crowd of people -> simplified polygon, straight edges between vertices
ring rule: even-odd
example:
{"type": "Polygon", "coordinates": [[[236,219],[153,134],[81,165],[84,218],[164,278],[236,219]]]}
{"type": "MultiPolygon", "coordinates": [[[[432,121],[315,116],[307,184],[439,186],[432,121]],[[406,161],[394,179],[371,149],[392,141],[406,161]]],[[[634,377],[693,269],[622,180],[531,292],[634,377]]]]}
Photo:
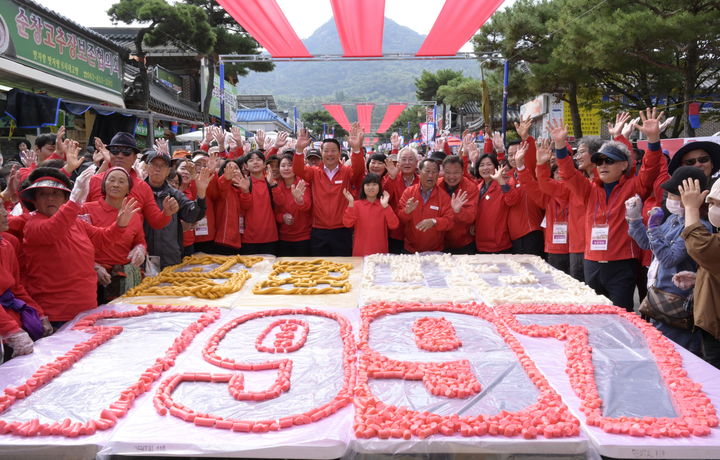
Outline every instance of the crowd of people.
{"type": "Polygon", "coordinates": [[[391,152],[366,152],[361,127],[354,123],[347,138],[347,152],[338,140],[327,137],[316,150],[307,131],[301,128],[295,139],[282,132],[271,138],[258,130],[253,145],[236,130],[209,127],[198,151],[171,150],[167,140],[157,140],[153,148],[142,151],[131,133],[118,132],[106,146],[99,138],[84,151],[75,140],[64,138],[64,130],[38,136],[33,145],[20,145],[20,164],[5,167],[0,215],[0,334],[8,357],[32,352],[34,340],[49,334],[80,313],[118,297],[143,279],[195,252],[218,254],[271,254],[279,256],[363,256],[375,253],[406,253],[441,251],[457,254],[494,253],[535,254],[609,298],[616,305],[633,312],[636,287],[641,301],[640,312],[671,338],[720,368],[720,239],[714,232],[720,224],[720,185],[714,180],[720,165],[720,145],[710,142],[689,142],[670,158],[661,151],[661,113],[647,108],[636,122],[629,122],[629,114],[620,114],[610,126],[611,141],[584,138],[570,145],[566,126],[552,121],[546,126],[551,138],[536,141],[531,135],[532,120],[515,123],[518,141],[505,143],[500,133],[488,134],[479,146],[473,133],[464,133],[459,151],[453,153],[442,137],[429,150],[402,144],[396,132],[391,137],[391,152]],[[627,138],[636,129],[649,141],[645,151],[638,150],[627,138]]]}

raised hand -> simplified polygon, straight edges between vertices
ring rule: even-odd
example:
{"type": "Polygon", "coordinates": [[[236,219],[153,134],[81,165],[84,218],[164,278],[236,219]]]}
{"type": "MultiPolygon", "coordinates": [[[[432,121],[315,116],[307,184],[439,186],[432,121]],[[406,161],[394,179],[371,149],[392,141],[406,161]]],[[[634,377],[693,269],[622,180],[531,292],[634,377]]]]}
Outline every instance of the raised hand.
{"type": "Polygon", "coordinates": [[[382,195],[380,199],[380,203],[383,208],[387,208],[389,204],[390,196],[389,192],[386,190],[384,190],[382,195]]]}
{"type": "Polygon", "coordinates": [[[351,152],[360,152],[363,145],[364,135],[365,134],[360,126],[359,122],[355,122],[351,125],[351,129],[348,138],[348,143],[351,148],[351,152]]]}
{"type": "Polygon", "coordinates": [[[399,150],[401,146],[400,145],[400,137],[398,133],[394,131],[391,135],[390,140],[392,147],[392,149],[397,150],[399,150]]]}
{"type": "MultiPolygon", "coordinates": [[[[675,119],[675,118],[673,115],[666,120],[661,123],[660,127],[660,131],[661,133],[665,131],[669,125],[673,123],[675,119]]],[[[638,122],[634,120],[633,124],[638,122]]]]}
{"type": "Polygon", "coordinates": [[[80,155],[80,146],[78,142],[67,138],[64,142],[63,140],[64,146],[63,148],[65,153],[66,163],[63,168],[68,174],[72,174],[79,166],[81,166],[84,160],[83,156],[80,155]]]}
{"type": "Polygon", "coordinates": [[[249,178],[242,174],[240,170],[234,172],[232,181],[234,185],[240,189],[244,193],[250,193],[250,185],[251,183],[249,178]]]}
{"type": "MultiPolygon", "coordinates": [[[[625,124],[623,128],[621,133],[625,138],[629,139],[632,133],[635,128],[635,125],[640,121],[640,117],[636,117],[636,118],[632,120],[625,124]]],[[[661,133],[662,131],[662,125],[661,127],[661,133]]]]}
{"type": "Polygon", "coordinates": [[[412,214],[415,210],[418,207],[419,203],[414,197],[411,197],[406,201],[404,209],[405,214],[412,214]]]}
{"type": "Polygon", "coordinates": [[[630,118],[630,112],[621,112],[616,115],[615,123],[610,122],[609,121],[607,125],[610,136],[614,138],[622,134],[622,130],[630,118]]]}
{"type": "Polygon", "coordinates": [[[490,176],[491,179],[496,181],[500,186],[505,185],[505,180],[503,175],[505,171],[504,172],[505,167],[500,167],[495,170],[495,173],[490,176]]]}
{"type": "Polygon", "coordinates": [[[195,179],[198,196],[203,199],[213,175],[214,170],[208,167],[203,167],[200,172],[195,179]]]}
{"type": "Polygon", "coordinates": [[[515,155],[516,168],[523,168],[525,165],[524,159],[529,147],[529,143],[527,141],[523,141],[519,145],[515,155]]]}
{"type": "Polygon", "coordinates": [[[70,201],[72,201],[78,205],[82,205],[85,201],[89,192],[89,183],[90,179],[94,174],[96,170],[94,165],[85,169],[77,178],[70,194],[70,201]]]}
{"type": "Polygon", "coordinates": [[[204,130],[204,137],[202,143],[204,145],[209,145],[213,139],[214,135],[214,126],[210,125],[205,125],[204,130]]]}
{"type": "MultiPolygon", "coordinates": [[[[546,164],[550,161],[552,155],[551,140],[548,138],[543,138],[537,146],[536,154],[537,165],[546,164]]],[[[517,160],[517,153],[516,155],[516,162],[517,160]]]]}
{"type": "Polygon", "coordinates": [[[304,196],[306,189],[306,185],[305,181],[301,179],[297,184],[291,184],[291,193],[296,203],[300,205],[304,204],[304,196]]]}
{"type": "Polygon", "coordinates": [[[213,127],[213,137],[217,143],[218,146],[220,151],[223,152],[225,151],[225,132],[223,128],[221,127],[213,127]]]}
{"type": "Polygon", "coordinates": [[[133,168],[140,179],[145,180],[147,177],[147,164],[138,158],[133,164],[133,168]]]}
{"type": "Polygon", "coordinates": [[[460,212],[465,203],[467,203],[468,199],[466,191],[463,190],[452,194],[451,199],[451,206],[453,210],[456,214],[460,212]]]}
{"type": "Polygon", "coordinates": [[[561,149],[566,147],[568,131],[567,126],[559,120],[550,120],[547,124],[547,129],[549,132],[553,141],[554,141],[555,149],[561,149]]]}
{"type": "Polygon", "coordinates": [[[65,126],[63,124],[58,130],[57,135],[56,133],[55,153],[61,157],[65,157],[64,156],[66,152],[65,147],[66,149],[66,144],[63,143],[64,139],[63,138],[66,132],[65,126]]]}
{"type": "Polygon", "coordinates": [[[665,217],[664,211],[658,207],[654,207],[648,211],[648,227],[653,228],[657,227],[661,225],[665,217]]]}
{"type": "Polygon", "coordinates": [[[24,167],[29,167],[33,164],[37,164],[37,155],[34,150],[30,149],[31,150],[26,150],[20,153],[20,158],[22,163],[24,167]]]}
{"type": "Polygon", "coordinates": [[[162,138],[160,139],[156,139],[155,142],[155,149],[159,154],[170,156],[169,147],[169,143],[167,139],[162,138]]]}
{"type": "Polygon", "coordinates": [[[289,137],[288,137],[285,151],[290,150],[295,150],[296,148],[296,139],[289,137]]]}
{"type": "Polygon", "coordinates": [[[171,196],[166,196],[163,200],[162,204],[163,212],[167,216],[171,216],[176,213],[177,213],[179,209],[179,205],[175,198],[171,196]]]}
{"type": "Polygon", "coordinates": [[[704,204],[706,196],[709,194],[709,190],[702,191],[699,181],[696,179],[684,179],[682,184],[678,188],[683,206],[686,210],[691,209],[699,209],[704,204]]]}
{"type": "Polygon", "coordinates": [[[283,131],[282,131],[277,134],[277,135],[274,142],[274,147],[279,150],[288,143],[288,133],[283,131]]]}
{"type": "Polygon", "coordinates": [[[271,138],[267,137],[266,137],[264,142],[263,149],[263,150],[267,151],[271,149],[273,147],[274,143],[274,142],[271,138]]]}
{"type": "Polygon", "coordinates": [[[492,133],[492,141],[494,148],[497,153],[503,152],[505,151],[504,140],[503,135],[499,132],[496,132],[492,133]]]}
{"type": "Polygon", "coordinates": [[[244,137],[242,136],[240,128],[238,127],[233,126],[230,131],[231,135],[234,140],[236,144],[236,145],[241,146],[244,140],[244,137]]]}
{"type": "Polygon", "coordinates": [[[260,129],[258,129],[255,134],[255,142],[258,149],[262,149],[264,147],[265,143],[265,134],[264,130],[260,129]]]}
{"type": "Polygon", "coordinates": [[[296,152],[303,152],[305,148],[310,145],[310,137],[307,129],[303,128],[299,130],[296,145],[296,152]]]}
{"type": "Polygon", "coordinates": [[[525,141],[529,135],[530,130],[533,124],[533,119],[529,116],[524,119],[521,117],[520,123],[516,122],[514,124],[516,131],[522,140],[525,141]]]}
{"type": "Polygon", "coordinates": [[[396,178],[399,171],[399,169],[395,163],[389,157],[385,159],[385,164],[387,172],[391,179],[395,179],[396,178]]]}
{"type": "Polygon", "coordinates": [[[642,207],[643,205],[642,200],[638,194],[625,201],[626,219],[630,221],[635,220],[641,219],[642,215],[642,207]]]}
{"type": "MultiPolygon", "coordinates": [[[[125,197],[119,210],[116,219],[116,224],[120,227],[126,227],[129,223],[133,215],[141,209],[138,202],[135,198],[131,197],[125,197]]],[[[175,202],[176,207],[178,202],[175,202]]],[[[174,199],[171,200],[175,201],[174,199]]]]}
{"type": "Polygon", "coordinates": [[[444,137],[438,137],[435,143],[435,151],[444,151],[445,146],[446,142],[446,138],[444,137]]]}
{"type": "MultiPolygon", "coordinates": [[[[96,153],[100,152],[103,161],[107,161],[109,163],[111,159],[111,155],[105,144],[104,144],[100,138],[95,137],[94,142],[96,153]]],[[[94,162],[96,160],[95,155],[93,158],[94,162]]]]}
{"type": "Polygon", "coordinates": [[[346,199],[348,202],[348,207],[353,207],[354,203],[354,198],[350,192],[346,189],[343,189],[343,194],[346,199]]]}
{"type": "Polygon", "coordinates": [[[635,128],[639,131],[644,134],[650,143],[655,143],[660,141],[660,120],[664,116],[664,112],[657,113],[657,108],[653,107],[654,108],[647,108],[645,112],[641,111],[639,113],[643,125],[635,124],[635,128]]]}
{"type": "Polygon", "coordinates": [[[265,177],[268,184],[273,187],[277,185],[277,181],[276,180],[273,176],[273,172],[271,167],[268,163],[268,165],[266,165],[265,173],[265,177]]]}

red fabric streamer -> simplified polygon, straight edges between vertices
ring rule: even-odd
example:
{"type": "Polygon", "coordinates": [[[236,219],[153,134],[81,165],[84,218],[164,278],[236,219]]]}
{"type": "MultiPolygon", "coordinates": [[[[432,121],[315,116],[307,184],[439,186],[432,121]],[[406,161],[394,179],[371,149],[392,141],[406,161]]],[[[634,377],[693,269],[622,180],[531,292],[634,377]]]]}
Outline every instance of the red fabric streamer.
{"type": "Polygon", "coordinates": [[[377,132],[379,134],[386,132],[404,110],[407,106],[407,104],[390,104],[387,108],[383,119],[377,132]]]}
{"type": "Polygon", "coordinates": [[[473,35],[503,2],[503,0],[446,0],[446,1],[429,34],[426,38],[416,56],[454,56],[463,45],[468,42],[473,35]]]}
{"type": "Polygon", "coordinates": [[[365,133],[371,133],[371,122],[372,118],[373,104],[358,104],[357,107],[358,121],[361,127],[365,133]]]}
{"type": "Polygon", "coordinates": [[[275,58],[304,57],[312,57],[298,36],[275,0],[226,0],[218,0],[218,4],[222,7],[259,43],[275,58]]]}
{"type": "Polygon", "coordinates": [[[337,30],[344,52],[344,57],[359,57],[382,56],[382,46],[384,27],[384,20],[385,0],[331,0],[337,30]]]}
{"type": "Polygon", "coordinates": [[[342,127],[347,131],[350,131],[351,125],[341,104],[324,104],[323,106],[338,123],[342,127]]]}

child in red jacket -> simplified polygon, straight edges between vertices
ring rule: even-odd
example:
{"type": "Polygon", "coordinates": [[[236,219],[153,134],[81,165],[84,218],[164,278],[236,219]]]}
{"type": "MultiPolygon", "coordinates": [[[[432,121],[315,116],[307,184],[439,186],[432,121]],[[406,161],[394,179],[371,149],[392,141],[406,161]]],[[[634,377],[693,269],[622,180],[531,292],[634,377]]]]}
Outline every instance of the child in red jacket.
{"type": "Polygon", "coordinates": [[[343,219],[343,225],[354,228],[352,256],[363,256],[378,253],[388,253],[388,229],[396,229],[399,225],[399,219],[389,206],[390,194],[382,189],[381,178],[375,174],[370,173],[365,178],[362,184],[359,200],[355,201],[349,190],[343,189],[344,197],[348,200],[348,205],[344,212],[343,219]]]}

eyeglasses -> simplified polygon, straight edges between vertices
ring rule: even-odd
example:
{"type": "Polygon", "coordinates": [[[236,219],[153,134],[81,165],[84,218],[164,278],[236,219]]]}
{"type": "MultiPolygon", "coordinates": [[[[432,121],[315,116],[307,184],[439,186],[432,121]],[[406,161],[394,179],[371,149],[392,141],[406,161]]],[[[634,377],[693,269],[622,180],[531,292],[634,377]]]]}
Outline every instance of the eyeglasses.
{"type": "Polygon", "coordinates": [[[594,162],[597,166],[601,166],[604,164],[606,164],[610,166],[616,163],[616,160],[611,159],[606,157],[598,157],[594,162]]]}
{"type": "Polygon", "coordinates": [[[692,166],[696,164],[697,163],[703,164],[707,163],[712,160],[710,156],[703,156],[703,157],[688,159],[683,161],[683,164],[687,166],[692,166]]]}
{"type": "Polygon", "coordinates": [[[114,150],[110,150],[110,154],[114,156],[117,156],[121,154],[126,157],[128,157],[135,153],[135,152],[127,150],[118,150],[112,149],[114,150]]]}

